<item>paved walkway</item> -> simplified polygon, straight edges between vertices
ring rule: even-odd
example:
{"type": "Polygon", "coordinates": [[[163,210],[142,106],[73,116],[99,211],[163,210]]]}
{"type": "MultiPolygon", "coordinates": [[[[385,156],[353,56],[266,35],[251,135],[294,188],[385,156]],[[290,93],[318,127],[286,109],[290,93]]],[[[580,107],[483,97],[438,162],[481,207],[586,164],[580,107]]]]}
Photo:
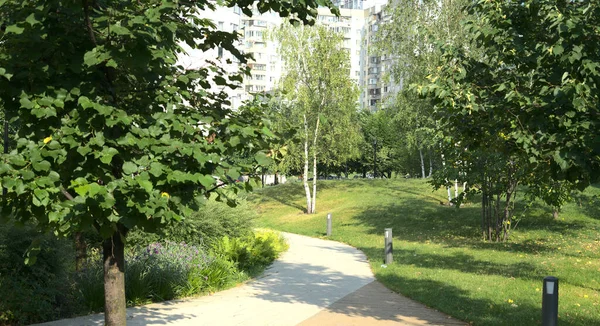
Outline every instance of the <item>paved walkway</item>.
{"type": "MultiPolygon", "coordinates": [[[[289,250],[268,269],[262,277],[242,286],[201,298],[166,302],[127,309],[128,325],[272,325],[276,326],[297,325],[467,325],[399,295],[387,289],[374,279],[365,255],[357,249],[341,243],[291,234],[285,234],[290,246],[289,250]]],[[[49,326],[90,326],[103,325],[103,314],[98,314],[42,324],[49,326]]]]}

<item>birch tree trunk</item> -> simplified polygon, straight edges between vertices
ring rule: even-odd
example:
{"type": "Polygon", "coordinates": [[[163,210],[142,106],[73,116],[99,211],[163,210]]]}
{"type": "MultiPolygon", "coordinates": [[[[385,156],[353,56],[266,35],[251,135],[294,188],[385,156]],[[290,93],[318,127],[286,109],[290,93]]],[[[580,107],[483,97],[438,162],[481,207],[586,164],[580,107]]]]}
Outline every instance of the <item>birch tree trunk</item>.
{"type": "MultiPolygon", "coordinates": [[[[310,188],[308,185],[308,166],[309,162],[308,147],[308,125],[307,121],[306,114],[304,114],[304,127],[305,131],[304,152],[304,173],[303,182],[306,196],[307,204],[307,214],[312,214],[312,203],[311,199],[310,188]]],[[[313,180],[316,178],[313,176],[313,180]]]]}
{"type": "MultiPolygon", "coordinates": [[[[452,205],[452,201],[451,203],[452,198],[451,194],[451,190],[449,186],[447,186],[448,197],[449,205],[452,205]]],[[[443,167],[445,168],[445,161],[444,156],[445,155],[441,154],[442,162],[443,167]]],[[[446,181],[447,182],[448,182],[447,178],[446,181]]]]}
{"type": "Polygon", "coordinates": [[[455,188],[454,191],[455,189],[454,193],[454,197],[457,198],[458,196],[458,180],[456,179],[455,178],[454,187],[455,188]]]}
{"type": "Polygon", "coordinates": [[[421,148],[419,148],[420,160],[421,163],[422,177],[424,179],[426,178],[425,169],[425,165],[423,153],[421,148]]]}
{"type": "Polygon", "coordinates": [[[428,177],[431,177],[432,175],[433,169],[433,165],[431,155],[431,151],[429,151],[429,172],[428,177]]]}
{"type": "Polygon", "coordinates": [[[312,209],[312,213],[316,213],[316,204],[317,182],[317,140],[320,121],[320,117],[318,116],[317,118],[314,136],[313,143],[313,188],[312,209]]]}

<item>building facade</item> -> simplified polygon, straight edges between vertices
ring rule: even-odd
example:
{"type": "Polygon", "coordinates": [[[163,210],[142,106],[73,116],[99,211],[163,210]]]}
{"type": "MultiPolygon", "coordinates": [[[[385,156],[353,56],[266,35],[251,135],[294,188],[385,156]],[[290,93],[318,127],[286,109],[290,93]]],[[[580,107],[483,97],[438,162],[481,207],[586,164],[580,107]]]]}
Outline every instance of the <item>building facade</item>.
{"type": "MultiPolygon", "coordinates": [[[[338,0],[333,2],[340,8],[340,17],[336,16],[327,8],[319,8],[316,23],[327,26],[331,31],[340,33],[344,36],[343,47],[349,52],[350,64],[350,77],[359,88],[360,92],[358,103],[361,108],[374,111],[386,104],[385,100],[398,91],[402,86],[387,82],[386,74],[390,69],[392,61],[389,57],[375,55],[372,50],[379,26],[389,18],[384,15],[385,0],[338,0]]],[[[239,33],[240,39],[239,47],[252,56],[248,63],[250,73],[239,88],[234,90],[226,90],[231,98],[232,107],[237,108],[244,101],[252,98],[253,94],[270,92],[276,88],[283,74],[283,63],[277,52],[277,42],[267,39],[267,32],[284,22],[277,14],[269,12],[261,14],[255,9],[252,17],[245,16],[239,8],[219,7],[214,11],[204,13],[206,18],[211,18],[219,30],[239,33]]],[[[197,67],[209,60],[215,60],[227,71],[232,73],[240,69],[240,63],[230,54],[220,49],[213,49],[206,52],[190,51],[187,56],[179,61],[187,67],[197,67]]]]}

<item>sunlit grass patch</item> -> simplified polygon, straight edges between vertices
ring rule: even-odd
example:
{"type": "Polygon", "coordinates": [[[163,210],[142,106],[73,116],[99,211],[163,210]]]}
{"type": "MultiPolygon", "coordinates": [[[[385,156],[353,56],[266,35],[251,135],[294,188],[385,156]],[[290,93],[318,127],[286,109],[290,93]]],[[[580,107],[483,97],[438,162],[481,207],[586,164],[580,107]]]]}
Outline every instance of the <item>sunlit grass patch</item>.
{"type": "Polygon", "coordinates": [[[600,324],[600,203],[600,187],[591,187],[562,209],[558,219],[552,218],[552,209],[538,202],[526,210],[523,202],[518,201],[516,214],[522,214],[522,219],[507,243],[491,243],[481,241],[480,224],[480,205],[477,197],[459,209],[445,205],[447,193],[445,189],[434,191],[424,180],[354,180],[328,181],[320,183],[317,198],[317,214],[304,215],[305,198],[301,184],[297,183],[265,188],[249,198],[260,214],[259,224],[280,230],[318,237],[325,237],[327,213],[333,213],[333,239],[353,245],[366,253],[377,278],[387,286],[394,290],[462,320],[478,325],[535,325],[541,323],[541,291],[543,277],[551,275],[558,277],[560,281],[559,317],[561,325],[589,325],[600,324]],[[394,263],[383,268],[383,231],[389,227],[393,228],[394,240],[394,263]]]}

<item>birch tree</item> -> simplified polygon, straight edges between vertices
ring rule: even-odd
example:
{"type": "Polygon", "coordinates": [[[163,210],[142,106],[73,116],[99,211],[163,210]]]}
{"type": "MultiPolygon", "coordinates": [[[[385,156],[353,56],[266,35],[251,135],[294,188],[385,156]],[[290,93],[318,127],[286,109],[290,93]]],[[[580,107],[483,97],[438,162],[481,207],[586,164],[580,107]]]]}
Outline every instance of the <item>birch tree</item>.
{"type": "MultiPolygon", "coordinates": [[[[378,40],[375,44],[375,52],[393,58],[393,63],[387,77],[396,84],[408,85],[414,83],[420,83],[431,78],[431,73],[439,64],[442,54],[435,44],[465,44],[465,35],[458,33],[460,20],[466,15],[461,9],[466,2],[462,0],[451,1],[447,0],[440,1],[434,0],[400,0],[390,2],[384,12],[390,19],[383,24],[378,33],[378,40]]],[[[402,89],[395,97],[393,101],[397,111],[396,120],[401,127],[402,132],[399,138],[405,144],[408,150],[417,153],[420,161],[420,173],[422,178],[426,178],[426,155],[429,154],[429,175],[432,174],[431,156],[439,157],[438,150],[440,125],[432,118],[433,108],[431,101],[420,98],[406,89],[402,89]]]]}
{"type": "Polygon", "coordinates": [[[338,161],[343,161],[343,156],[357,155],[358,151],[353,151],[354,145],[337,143],[334,139],[357,133],[357,127],[352,118],[356,114],[357,88],[350,78],[349,53],[342,48],[343,37],[323,26],[297,26],[283,25],[271,32],[269,37],[279,43],[278,51],[285,64],[285,72],[280,84],[281,90],[292,109],[288,118],[294,122],[299,131],[298,137],[301,150],[300,154],[303,165],[303,182],[306,198],[306,213],[311,214],[316,212],[317,179],[318,175],[317,163],[326,161],[333,148],[340,149],[345,147],[347,149],[343,155],[338,155],[338,161]],[[312,164],[312,193],[309,184],[309,169],[312,164]]]}

